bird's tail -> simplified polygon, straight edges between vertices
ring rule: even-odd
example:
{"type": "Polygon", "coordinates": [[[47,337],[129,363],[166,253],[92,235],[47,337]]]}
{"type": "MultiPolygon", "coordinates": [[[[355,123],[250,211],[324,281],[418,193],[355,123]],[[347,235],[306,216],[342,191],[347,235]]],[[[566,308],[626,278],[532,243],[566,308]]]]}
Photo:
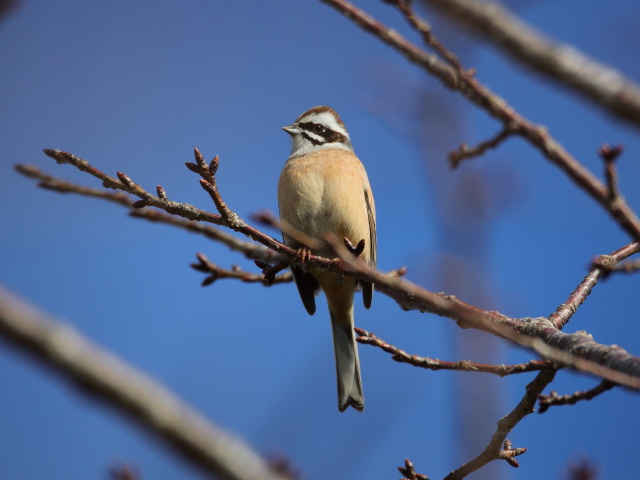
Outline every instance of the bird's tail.
{"type": "Polygon", "coordinates": [[[362,388],[358,352],[354,332],[353,305],[347,314],[337,315],[330,311],[336,364],[338,396],[338,407],[340,411],[344,411],[349,405],[359,411],[364,410],[364,400],[362,388]]]}

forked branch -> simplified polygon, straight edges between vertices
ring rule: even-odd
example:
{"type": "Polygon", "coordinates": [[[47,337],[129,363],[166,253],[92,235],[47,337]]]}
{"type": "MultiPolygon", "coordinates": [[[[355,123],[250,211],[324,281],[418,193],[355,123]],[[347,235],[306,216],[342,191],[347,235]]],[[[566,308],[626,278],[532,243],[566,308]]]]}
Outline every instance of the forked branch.
{"type": "Polygon", "coordinates": [[[518,423],[526,416],[534,412],[534,408],[538,397],[549,383],[553,381],[556,372],[555,368],[548,368],[539,372],[532,382],[527,385],[525,393],[518,405],[507,415],[498,421],[497,428],[490,442],[482,453],[475,458],[459,467],[446,476],[444,480],[460,480],[492,461],[497,460],[504,460],[513,466],[517,467],[514,457],[527,451],[521,448],[511,449],[511,443],[507,441],[507,436],[518,423]]]}
{"type": "MultiPolygon", "coordinates": [[[[640,241],[640,220],[621,196],[617,202],[609,202],[609,189],[555,140],[549,133],[545,127],[535,124],[520,114],[503,98],[492,92],[459,64],[450,60],[456,57],[429,31],[430,40],[425,42],[432,47],[437,40],[437,52],[446,59],[441,60],[423,50],[389,27],[378,21],[361,9],[346,0],[321,0],[343,14],[361,28],[375,36],[424,69],[448,88],[458,92],[471,102],[499,121],[503,126],[524,139],[550,161],[568,175],[570,179],[590,196],[635,240],[640,241]]],[[[393,1],[409,22],[421,35],[424,31],[416,21],[417,17],[411,8],[411,2],[393,1]]]]}
{"type": "MultiPolygon", "coordinates": [[[[404,310],[413,309],[433,313],[453,319],[464,328],[476,328],[502,337],[533,350],[545,358],[631,388],[640,389],[640,359],[631,355],[619,347],[600,345],[584,332],[565,334],[555,329],[555,325],[545,318],[512,318],[493,311],[486,311],[468,304],[453,296],[428,291],[396,275],[387,275],[372,269],[364,262],[354,257],[340,240],[334,239],[334,250],[342,261],[339,267],[334,260],[311,255],[304,262],[320,267],[331,269],[341,274],[350,275],[372,282],[378,290],[394,299],[404,310]]],[[[234,216],[223,218],[222,214],[213,214],[187,204],[170,201],[164,191],[156,196],[146,191],[123,173],[119,173],[117,180],[110,177],[83,160],[69,153],[46,149],[47,154],[62,163],[68,163],[100,179],[106,187],[113,188],[134,194],[146,205],[162,209],[169,213],[190,219],[229,226],[282,255],[283,261],[279,267],[298,260],[296,251],[242,221],[232,225],[234,216]]],[[[613,263],[622,260],[632,253],[634,249],[627,249],[626,253],[615,258],[613,263]]],[[[211,166],[205,166],[206,162],[198,165],[207,176],[211,166]]]]}

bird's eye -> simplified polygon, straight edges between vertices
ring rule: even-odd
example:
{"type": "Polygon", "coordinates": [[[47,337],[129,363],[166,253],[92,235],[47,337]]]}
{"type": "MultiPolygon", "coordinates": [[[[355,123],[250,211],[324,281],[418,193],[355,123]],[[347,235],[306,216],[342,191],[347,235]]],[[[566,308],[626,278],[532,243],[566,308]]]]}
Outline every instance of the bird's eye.
{"type": "Polygon", "coordinates": [[[313,124],[313,130],[315,133],[322,134],[326,132],[326,128],[323,125],[319,124],[313,124]]]}

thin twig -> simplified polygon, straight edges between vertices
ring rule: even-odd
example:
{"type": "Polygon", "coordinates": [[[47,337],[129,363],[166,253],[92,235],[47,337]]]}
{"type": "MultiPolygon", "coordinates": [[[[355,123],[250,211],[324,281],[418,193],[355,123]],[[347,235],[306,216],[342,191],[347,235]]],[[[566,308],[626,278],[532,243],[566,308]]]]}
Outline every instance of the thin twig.
{"type": "Polygon", "coordinates": [[[423,474],[418,473],[415,471],[413,463],[407,458],[403,467],[398,467],[399,472],[405,477],[401,480],[429,480],[429,477],[423,474]]]}
{"type": "Polygon", "coordinates": [[[382,41],[400,52],[410,61],[419,65],[443,80],[449,88],[454,88],[458,82],[457,75],[454,68],[439,61],[437,57],[423,50],[391,28],[376,20],[365,12],[349,2],[341,0],[320,0],[334,8],[362,28],[377,37],[382,41]]]}
{"type": "Polygon", "coordinates": [[[223,279],[237,279],[245,283],[260,283],[267,286],[279,283],[290,283],[293,279],[290,272],[268,278],[263,273],[259,274],[249,272],[242,270],[239,266],[234,266],[230,269],[225,269],[216,265],[212,262],[202,253],[197,253],[198,263],[191,264],[191,267],[198,271],[208,274],[202,282],[202,286],[207,286],[213,284],[216,280],[223,279]]]}
{"type": "Polygon", "coordinates": [[[540,394],[538,397],[539,413],[541,414],[547,411],[549,407],[556,405],[572,405],[580,401],[589,400],[611,389],[616,386],[614,383],[604,380],[595,387],[589,390],[584,391],[580,391],[570,394],[559,396],[555,391],[551,391],[549,396],[540,394]]]}
{"type": "Polygon", "coordinates": [[[454,362],[449,362],[410,354],[384,341],[372,333],[360,328],[355,328],[356,333],[359,335],[356,339],[357,342],[378,347],[388,353],[392,354],[392,359],[397,362],[409,364],[418,367],[436,371],[439,370],[449,370],[490,373],[503,377],[509,375],[542,370],[540,369],[552,367],[552,362],[541,360],[533,360],[525,363],[510,365],[492,365],[473,362],[465,360],[454,362]]]}
{"type": "Polygon", "coordinates": [[[618,201],[620,196],[618,185],[618,175],[615,166],[615,162],[624,149],[621,145],[613,147],[608,144],[605,144],[600,148],[599,153],[605,163],[605,174],[607,182],[608,192],[608,201],[611,203],[618,201]]]}
{"type": "Polygon", "coordinates": [[[410,1],[402,0],[397,0],[393,2],[389,2],[396,6],[405,17],[408,22],[415,30],[421,34],[424,43],[432,48],[449,64],[453,67],[461,80],[466,81],[468,72],[465,72],[459,60],[455,54],[447,49],[436,37],[433,33],[430,25],[426,21],[415,14],[410,1]]]}
{"type": "Polygon", "coordinates": [[[627,245],[615,251],[608,255],[602,255],[594,262],[590,271],[583,280],[570,295],[568,299],[557,308],[549,317],[549,319],[557,329],[562,329],[571,318],[578,308],[586,299],[600,278],[608,273],[609,269],[630,256],[640,252],[640,242],[632,242],[627,245]]]}
{"type": "Polygon", "coordinates": [[[253,213],[250,218],[254,221],[260,224],[274,228],[276,230],[281,231],[281,227],[279,219],[275,215],[274,213],[268,210],[263,210],[258,212],[253,213]]]}
{"type": "MultiPolygon", "coordinates": [[[[140,198],[140,202],[134,202],[133,206],[139,208],[146,206],[152,206],[163,210],[171,214],[195,221],[200,221],[223,226],[228,222],[219,214],[214,214],[185,203],[180,203],[153,195],[134,182],[124,173],[118,172],[119,181],[92,166],[89,162],[70,153],[58,150],[44,149],[45,154],[54,159],[59,163],[69,164],[101,180],[104,187],[120,190],[130,193],[140,198]]],[[[236,226],[237,231],[246,235],[265,246],[286,257],[291,259],[295,258],[296,250],[278,241],[243,222],[236,226]]],[[[312,254],[309,259],[309,264],[322,267],[331,267],[333,261],[312,254]]]]}
{"type": "Polygon", "coordinates": [[[194,153],[197,164],[197,169],[192,168],[190,163],[186,163],[187,167],[200,174],[202,178],[200,182],[203,189],[208,192],[222,218],[224,221],[224,225],[229,227],[236,231],[240,231],[241,228],[247,226],[237,213],[233,212],[227,205],[222,198],[217,188],[216,173],[219,167],[219,157],[216,155],[208,165],[203,156],[196,147],[194,153]]]}
{"type": "Polygon", "coordinates": [[[134,202],[128,194],[124,192],[114,192],[78,185],[42,172],[37,166],[19,164],[14,167],[16,171],[29,178],[40,180],[38,186],[45,189],[55,191],[61,193],[73,193],[91,197],[98,198],[113,202],[129,208],[133,207],[134,202]]]}
{"type": "Polygon", "coordinates": [[[488,149],[492,149],[497,147],[514,133],[509,125],[507,125],[493,137],[480,143],[473,147],[469,147],[463,143],[460,146],[458,150],[451,151],[448,155],[449,164],[451,169],[457,169],[462,160],[469,159],[483,155],[488,149]]]}
{"type": "Polygon", "coordinates": [[[211,240],[218,242],[228,247],[231,251],[235,251],[243,254],[247,259],[272,263],[278,262],[282,257],[281,255],[256,242],[242,240],[230,234],[225,230],[208,225],[204,223],[190,220],[156,210],[144,209],[135,209],[129,212],[129,215],[135,218],[139,218],[154,222],[175,226],[196,233],[203,235],[211,240]]]}
{"type": "MultiPolygon", "coordinates": [[[[38,184],[39,187],[62,193],[71,193],[110,201],[125,207],[132,208],[128,215],[134,218],[145,219],[152,222],[167,224],[200,234],[212,240],[223,244],[233,251],[241,252],[248,259],[271,263],[275,263],[282,259],[280,255],[264,246],[254,242],[241,240],[223,230],[201,222],[190,220],[156,210],[133,208],[135,202],[129,194],[121,191],[115,192],[78,185],[45,173],[37,167],[29,165],[16,165],[15,169],[26,177],[41,180],[38,184]]],[[[163,188],[164,200],[168,199],[163,188]]]]}
{"type": "Polygon", "coordinates": [[[640,260],[633,261],[627,261],[616,265],[603,267],[607,273],[613,273],[615,272],[631,274],[640,271],[640,260]]]}
{"type": "Polygon", "coordinates": [[[510,443],[506,444],[506,437],[523,418],[533,412],[538,396],[555,377],[556,370],[552,368],[541,370],[533,381],[527,385],[525,394],[519,403],[510,413],[498,421],[498,426],[490,442],[482,453],[472,460],[464,464],[446,476],[444,480],[460,480],[492,461],[501,459],[506,460],[513,466],[518,466],[508,460],[524,452],[524,449],[512,449],[510,443]],[[504,445],[504,449],[500,448],[504,445]]]}
{"type": "MultiPolygon", "coordinates": [[[[291,261],[287,258],[283,258],[277,263],[272,265],[268,263],[259,261],[255,261],[256,266],[261,269],[264,280],[267,286],[272,285],[277,277],[276,276],[278,273],[287,268],[291,265],[291,261]]],[[[292,275],[286,278],[293,279],[292,275]]]]}

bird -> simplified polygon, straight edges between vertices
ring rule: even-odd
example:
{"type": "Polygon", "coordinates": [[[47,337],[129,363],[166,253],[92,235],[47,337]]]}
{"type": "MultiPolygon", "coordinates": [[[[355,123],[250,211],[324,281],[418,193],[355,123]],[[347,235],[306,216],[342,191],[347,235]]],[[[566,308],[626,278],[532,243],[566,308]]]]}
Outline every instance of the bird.
{"type": "MultiPolygon", "coordinates": [[[[374,200],[365,168],[354,152],[349,134],[338,113],[328,106],[316,106],[303,113],[291,124],[281,128],[291,136],[292,150],[281,172],[278,183],[278,205],[284,244],[297,249],[304,259],[304,252],[326,257],[331,256],[333,251],[325,240],[327,234],[332,234],[348,245],[355,245],[364,240],[364,248],[359,256],[372,267],[376,267],[376,221],[374,200]]],[[[354,297],[357,289],[361,287],[364,306],[369,309],[372,302],[373,287],[371,283],[324,269],[293,264],[290,268],[302,302],[309,316],[316,312],[315,296],[321,289],[325,294],[331,321],[337,377],[338,409],[343,413],[349,406],[359,411],[365,409],[358,353],[354,332],[354,297]]]]}

